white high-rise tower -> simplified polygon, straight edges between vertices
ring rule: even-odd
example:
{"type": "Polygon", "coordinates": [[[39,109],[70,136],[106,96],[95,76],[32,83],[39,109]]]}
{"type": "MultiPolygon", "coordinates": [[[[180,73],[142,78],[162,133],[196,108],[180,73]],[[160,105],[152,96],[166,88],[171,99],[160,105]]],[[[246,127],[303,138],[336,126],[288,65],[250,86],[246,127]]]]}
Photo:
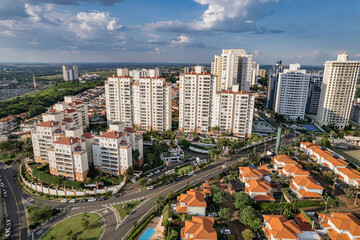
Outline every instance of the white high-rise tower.
{"type": "Polygon", "coordinates": [[[349,54],[340,51],[337,58],[337,61],[326,61],[325,64],[324,74],[318,111],[316,121],[319,125],[333,125],[340,128],[343,128],[348,125],[352,103],[353,102],[356,89],[356,83],[359,75],[360,61],[348,61],[349,54]]]}

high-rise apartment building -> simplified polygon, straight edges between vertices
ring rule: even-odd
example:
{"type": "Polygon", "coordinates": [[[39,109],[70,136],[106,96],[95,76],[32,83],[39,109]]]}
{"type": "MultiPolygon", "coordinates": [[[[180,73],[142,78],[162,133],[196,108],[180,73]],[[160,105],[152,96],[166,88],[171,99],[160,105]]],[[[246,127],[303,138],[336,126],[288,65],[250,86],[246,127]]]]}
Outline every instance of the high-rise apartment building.
{"type": "Polygon", "coordinates": [[[259,74],[258,75],[263,78],[267,77],[266,76],[266,70],[264,69],[259,69],[259,74]]]}
{"type": "Polygon", "coordinates": [[[180,75],[179,88],[179,131],[184,132],[189,132],[206,133],[210,132],[212,128],[218,128],[220,133],[226,133],[241,137],[250,137],[251,135],[254,106],[254,97],[247,92],[239,91],[239,85],[233,85],[231,90],[217,91],[217,82],[220,80],[216,77],[204,72],[203,68],[196,66],[194,72],[180,75]]]}
{"type": "MultiPolygon", "coordinates": [[[[139,80],[134,80],[132,76],[127,76],[129,70],[123,69],[118,69],[119,76],[108,77],[108,79],[105,83],[105,89],[107,118],[108,122],[125,122],[126,125],[130,127],[134,126],[140,130],[145,131],[153,130],[160,131],[171,129],[171,83],[166,82],[164,77],[140,77],[139,80]]],[[[156,70],[150,74],[156,76],[156,70]]]]}
{"type": "Polygon", "coordinates": [[[357,98],[354,102],[352,107],[351,114],[351,120],[358,124],[360,124],[360,98],[357,98]]]}
{"type": "Polygon", "coordinates": [[[68,81],[79,80],[79,73],[78,66],[76,65],[73,66],[73,68],[69,68],[65,65],[62,66],[63,75],[63,79],[64,81],[68,81]]]}
{"type": "Polygon", "coordinates": [[[277,86],[277,94],[275,104],[275,112],[279,114],[283,115],[291,120],[304,119],[308,89],[310,77],[310,74],[306,74],[306,70],[300,70],[300,64],[290,64],[290,68],[284,70],[284,72],[279,74],[277,86]]]}
{"type": "Polygon", "coordinates": [[[211,120],[211,128],[217,127],[220,133],[225,133],[244,138],[251,137],[252,129],[253,117],[254,109],[255,97],[247,92],[239,91],[239,87],[234,84],[232,90],[227,90],[220,92],[215,92],[212,99],[211,120]]]}
{"type": "Polygon", "coordinates": [[[310,77],[310,81],[309,85],[307,101],[305,113],[310,114],[317,114],[319,103],[321,91],[321,87],[323,79],[323,75],[321,74],[312,74],[310,77]]]}
{"type": "Polygon", "coordinates": [[[282,66],[282,61],[280,60],[281,61],[277,61],[276,65],[273,66],[269,71],[268,77],[267,96],[267,100],[266,107],[269,109],[275,109],[276,98],[277,94],[278,82],[279,74],[283,72],[284,68],[283,64],[282,66]]]}
{"type": "Polygon", "coordinates": [[[356,85],[359,74],[360,61],[349,61],[349,54],[342,52],[338,54],[337,61],[329,61],[325,62],[324,76],[321,91],[319,106],[316,121],[320,125],[332,125],[341,128],[343,128],[348,125],[353,101],[356,89],[356,85]]]}
{"type": "Polygon", "coordinates": [[[220,82],[219,82],[217,87],[217,91],[230,90],[232,87],[232,85],[240,85],[240,90],[249,92],[253,76],[253,70],[252,54],[246,53],[245,49],[223,49],[221,56],[215,55],[214,60],[211,65],[211,74],[217,76],[220,82]]]}
{"type": "Polygon", "coordinates": [[[206,133],[209,131],[210,123],[210,112],[212,92],[212,86],[215,79],[212,75],[203,71],[203,69],[197,66],[194,72],[189,73],[180,75],[179,90],[179,131],[184,132],[189,132],[206,133]]]}
{"type": "Polygon", "coordinates": [[[251,82],[251,86],[256,84],[258,83],[259,71],[259,64],[255,62],[253,62],[252,69],[252,75],[251,82]]]}
{"type": "Polygon", "coordinates": [[[125,127],[125,123],[115,123],[109,125],[109,131],[102,133],[98,138],[97,136],[92,148],[93,152],[93,160],[95,168],[101,171],[109,174],[114,175],[124,174],[125,170],[135,164],[143,161],[143,141],[141,136],[136,136],[135,131],[131,128],[125,127]],[[138,151],[138,159],[133,159],[133,151],[138,151]]]}
{"type": "Polygon", "coordinates": [[[85,141],[79,138],[67,137],[63,137],[53,142],[52,146],[48,148],[48,154],[50,174],[67,178],[69,180],[73,180],[85,182],[89,168],[88,156],[85,141]]]}

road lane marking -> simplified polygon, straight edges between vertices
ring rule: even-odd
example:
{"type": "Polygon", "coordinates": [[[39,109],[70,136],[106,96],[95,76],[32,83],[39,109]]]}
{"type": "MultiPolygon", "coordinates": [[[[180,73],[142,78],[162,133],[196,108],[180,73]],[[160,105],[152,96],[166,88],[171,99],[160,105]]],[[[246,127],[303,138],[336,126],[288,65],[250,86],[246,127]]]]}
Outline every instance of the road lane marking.
{"type": "Polygon", "coordinates": [[[9,183],[8,179],[5,174],[3,174],[6,179],[7,184],[9,187],[11,191],[14,198],[17,210],[19,222],[19,239],[21,239],[21,225],[20,212],[17,199],[16,198],[15,194],[10,184],[9,183]]]}

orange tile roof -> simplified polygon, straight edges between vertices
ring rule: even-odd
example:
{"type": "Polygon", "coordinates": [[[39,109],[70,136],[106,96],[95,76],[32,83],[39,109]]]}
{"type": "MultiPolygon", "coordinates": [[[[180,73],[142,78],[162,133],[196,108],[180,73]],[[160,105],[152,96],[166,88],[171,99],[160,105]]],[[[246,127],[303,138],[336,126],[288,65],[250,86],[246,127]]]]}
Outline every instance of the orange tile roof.
{"type": "Polygon", "coordinates": [[[207,204],[204,198],[205,196],[204,192],[193,189],[190,189],[190,190],[183,194],[177,197],[177,212],[188,212],[188,207],[207,207],[207,204]],[[185,203],[186,204],[185,206],[181,206],[181,203],[185,203]]]}
{"type": "Polygon", "coordinates": [[[259,202],[262,202],[275,201],[275,199],[271,194],[267,193],[266,195],[260,195],[254,196],[254,199],[259,202]]]}
{"type": "Polygon", "coordinates": [[[297,192],[304,198],[322,198],[322,195],[318,193],[314,192],[309,192],[304,189],[302,189],[297,192]]]}
{"type": "Polygon", "coordinates": [[[240,177],[243,178],[261,178],[264,176],[272,175],[271,174],[271,173],[267,167],[265,166],[267,165],[263,165],[256,169],[252,167],[239,167],[240,177]]]}
{"type": "Polygon", "coordinates": [[[55,144],[70,145],[74,144],[78,142],[80,142],[84,141],[78,138],[68,137],[64,137],[59,139],[58,140],[53,142],[55,144]]]}
{"type": "Polygon", "coordinates": [[[333,156],[327,156],[323,157],[323,158],[334,166],[336,167],[337,166],[347,166],[348,164],[347,162],[341,159],[334,158],[333,156]]]}
{"type": "Polygon", "coordinates": [[[300,213],[295,215],[294,216],[295,220],[298,224],[301,230],[304,231],[313,231],[312,225],[310,223],[304,216],[302,213],[300,213]]]}
{"type": "Polygon", "coordinates": [[[350,179],[360,179],[360,172],[350,167],[345,167],[347,168],[338,168],[338,171],[342,173],[348,177],[350,179]]]}
{"type": "Polygon", "coordinates": [[[271,227],[267,227],[264,229],[265,233],[269,239],[273,237],[273,238],[280,239],[298,239],[298,234],[301,234],[302,232],[300,228],[296,223],[294,220],[288,220],[285,216],[281,215],[263,215],[264,221],[271,227]]]}
{"type": "Polygon", "coordinates": [[[128,136],[128,134],[122,132],[110,131],[112,132],[107,132],[103,133],[100,137],[104,138],[108,138],[117,139],[123,136],[128,136]]]}
{"type": "Polygon", "coordinates": [[[299,163],[291,158],[293,157],[286,155],[278,155],[276,156],[272,158],[271,158],[274,163],[276,159],[277,162],[282,162],[286,165],[295,165],[299,163]]]}
{"type": "Polygon", "coordinates": [[[185,221],[185,226],[181,230],[181,239],[190,240],[200,240],[204,239],[209,240],[215,240],[217,239],[217,235],[216,231],[213,227],[214,223],[214,218],[212,217],[201,217],[193,216],[191,221],[185,221]],[[187,236],[191,236],[192,237],[187,237],[187,236]]]}
{"type": "Polygon", "coordinates": [[[246,191],[251,192],[267,192],[271,191],[272,188],[268,182],[266,181],[261,180],[257,179],[253,179],[248,181],[245,183],[249,186],[246,187],[246,191]]]}
{"type": "Polygon", "coordinates": [[[292,180],[292,181],[296,183],[297,186],[303,186],[307,188],[308,189],[324,189],[320,184],[316,183],[316,181],[311,177],[298,177],[292,180]]]}
{"type": "Polygon", "coordinates": [[[330,238],[334,240],[337,239],[351,239],[349,238],[344,238],[343,234],[339,234],[338,231],[346,230],[350,232],[352,236],[360,236],[360,221],[354,214],[350,213],[344,213],[332,212],[329,214],[318,213],[318,214],[324,221],[324,223],[321,223],[322,226],[327,228],[332,225],[329,225],[330,221],[336,228],[337,229],[328,229],[329,233],[328,234],[330,238]]]}
{"type": "Polygon", "coordinates": [[[35,126],[44,127],[51,127],[55,126],[60,125],[62,124],[60,122],[50,121],[45,121],[41,122],[35,126]]]}
{"type": "Polygon", "coordinates": [[[298,176],[310,176],[310,173],[307,171],[303,170],[301,166],[299,165],[288,165],[283,168],[283,172],[289,173],[289,174],[291,173],[295,175],[295,177],[298,176]]]}

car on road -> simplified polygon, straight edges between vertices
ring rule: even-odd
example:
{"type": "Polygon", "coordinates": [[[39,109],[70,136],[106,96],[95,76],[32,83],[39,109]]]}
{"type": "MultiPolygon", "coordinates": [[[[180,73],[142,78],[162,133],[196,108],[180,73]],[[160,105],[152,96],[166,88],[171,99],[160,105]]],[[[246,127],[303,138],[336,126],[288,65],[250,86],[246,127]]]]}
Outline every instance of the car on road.
{"type": "Polygon", "coordinates": [[[151,171],[148,175],[147,173],[147,176],[148,178],[154,175],[151,171]]]}
{"type": "Polygon", "coordinates": [[[7,167],[3,167],[3,170],[7,170],[7,167]]]}
{"type": "Polygon", "coordinates": [[[76,203],[78,201],[76,199],[72,199],[68,202],[71,203],[76,203]]]}
{"type": "Polygon", "coordinates": [[[7,229],[11,229],[11,221],[12,220],[8,219],[6,221],[6,227],[7,229]]]}
{"type": "Polygon", "coordinates": [[[80,202],[87,202],[87,199],[82,199],[80,200],[78,201],[80,202]]]}
{"type": "Polygon", "coordinates": [[[63,199],[62,198],[61,203],[67,203],[69,201],[67,199],[63,199]]]}
{"type": "Polygon", "coordinates": [[[230,229],[223,229],[219,231],[221,232],[220,233],[227,235],[230,235],[231,233],[230,229]]]}
{"type": "Polygon", "coordinates": [[[99,201],[103,201],[107,199],[105,197],[101,197],[97,200],[99,201]]]}
{"type": "Polygon", "coordinates": [[[156,170],[155,173],[156,174],[160,173],[160,170],[156,170]]]}
{"type": "Polygon", "coordinates": [[[148,189],[146,190],[150,190],[154,189],[154,186],[150,186],[146,188],[148,189]]]}
{"type": "Polygon", "coordinates": [[[170,181],[167,181],[163,183],[164,186],[170,184],[170,181]]]}
{"type": "Polygon", "coordinates": [[[160,171],[164,171],[167,170],[167,167],[165,167],[160,171]]]}
{"type": "Polygon", "coordinates": [[[6,229],[5,235],[6,239],[9,239],[11,234],[9,229],[6,229]]]}
{"type": "Polygon", "coordinates": [[[188,176],[191,176],[195,175],[194,171],[192,171],[188,173],[188,176]]]}
{"type": "Polygon", "coordinates": [[[209,213],[208,216],[211,217],[218,217],[218,214],[215,212],[211,212],[213,213],[209,213]]]}
{"type": "Polygon", "coordinates": [[[87,200],[89,201],[87,202],[94,202],[98,200],[95,198],[91,198],[87,200]]]}
{"type": "Polygon", "coordinates": [[[3,182],[0,182],[0,186],[3,188],[5,185],[3,182]]]}
{"type": "Polygon", "coordinates": [[[174,178],[173,181],[176,182],[181,179],[178,177],[176,178],[174,178]]]}
{"type": "Polygon", "coordinates": [[[117,198],[117,195],[113,195],[111,196],[113,199],[117,198]]]}

